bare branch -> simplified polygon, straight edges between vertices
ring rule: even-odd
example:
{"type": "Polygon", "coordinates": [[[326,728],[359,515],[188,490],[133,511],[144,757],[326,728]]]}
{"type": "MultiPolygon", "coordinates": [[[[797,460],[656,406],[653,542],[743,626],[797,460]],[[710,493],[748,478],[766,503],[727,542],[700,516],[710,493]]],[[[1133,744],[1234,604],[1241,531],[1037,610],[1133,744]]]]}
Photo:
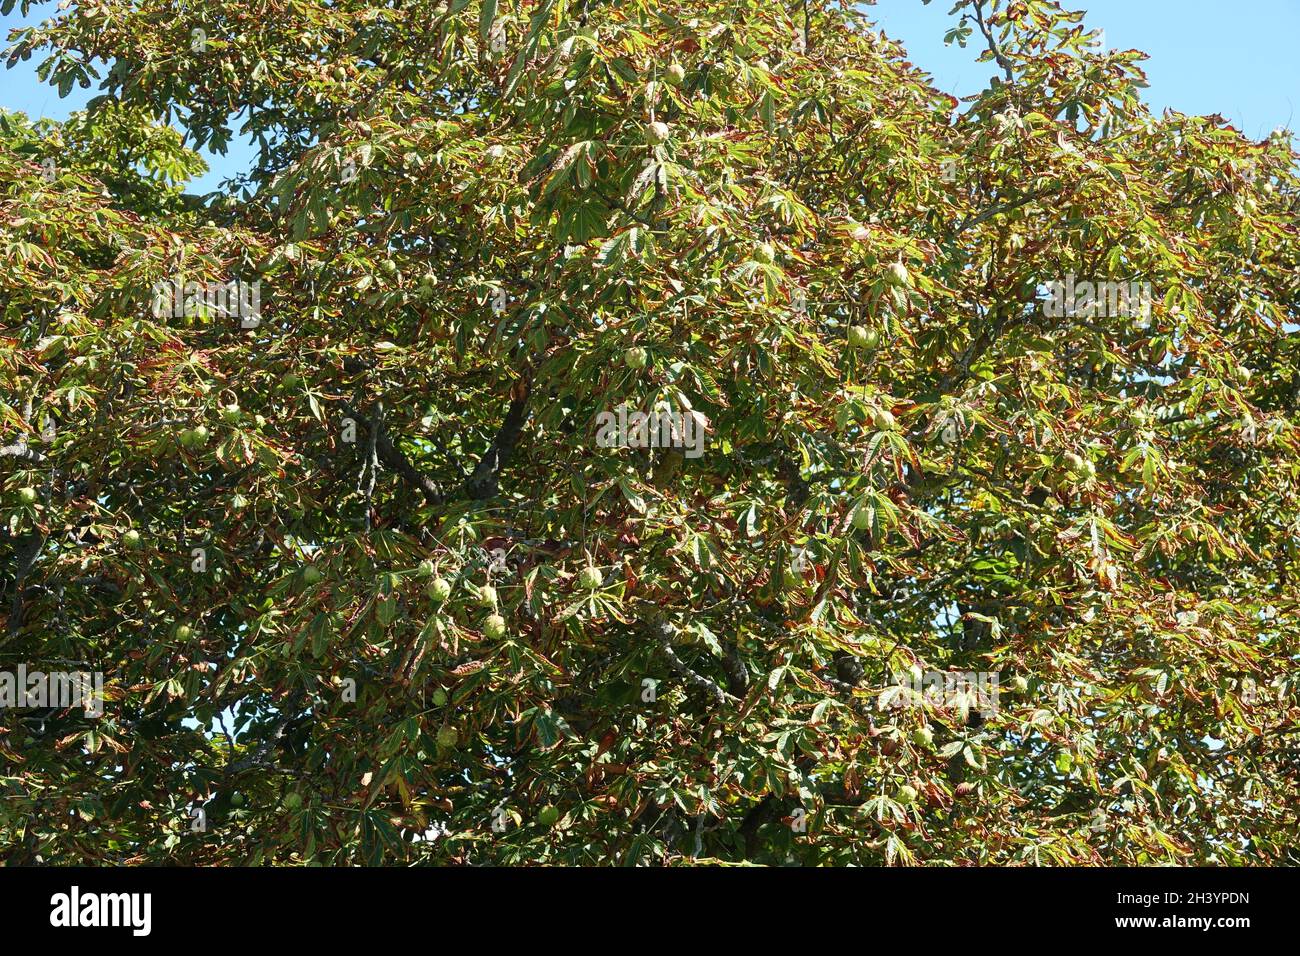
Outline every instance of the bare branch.
{"type": "Polygon", "coordinates": [[[976,0],[972,5],[976,22],[997,62],[1004,70],[1007,82],[1011,83],[1015,80],[1011,63],[1002,50],[1000,45],[994,36],[985,21],[982,8],[984,0],[976,0]]]}

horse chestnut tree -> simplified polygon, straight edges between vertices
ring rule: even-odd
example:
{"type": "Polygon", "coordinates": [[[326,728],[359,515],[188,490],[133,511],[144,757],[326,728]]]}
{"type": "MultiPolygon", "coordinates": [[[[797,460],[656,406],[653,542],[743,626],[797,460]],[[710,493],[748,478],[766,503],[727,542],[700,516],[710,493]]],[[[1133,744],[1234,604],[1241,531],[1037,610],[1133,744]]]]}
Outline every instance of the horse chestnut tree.
{"type": "Polygon", "coordinates": [[[105,677],[104,714],[61,711],[36,724],[4,718],[0,842],[16,862],[372,863],[1236,864],[1298,862],[1295,806],[1300,382],[1300,186],[1288,137],[1251,140],[1214,118],[1151,113],[1140,100],[1142,53],[1094,49],[1075,15],[1043,0],[956,0],[953,28],[981,25],[997,80],[961,103],[931,85],[854,4],[660,1],[265,4],[72,0],[12,41],[62,93],[84,81],[99,94],[66,124],[0,113],[0,616],[0,668],[85,660],[105,677]],[[921,694],[904,708],[877,706],[901,672],[1002,675],[1002,694],[986,709],[921,694]],[[203,146],[221,150],[238,134],[253,143],[253,165],[213,194],[186,193],[203,146]],[[228,287],[259,292],[255,316],[197,302],[228,287]],[[623,409],[618,443],[597,442],[598,424],[623,409]],[[167,308],[157,289],[209,289],[167,308]],[[493,830],[494,811],[543,824],[493,830]],[[188,832],[190,808],[208,807],[205,831],[188,832]],[[190,25],[221,40],[190,49],[190,25]]]}

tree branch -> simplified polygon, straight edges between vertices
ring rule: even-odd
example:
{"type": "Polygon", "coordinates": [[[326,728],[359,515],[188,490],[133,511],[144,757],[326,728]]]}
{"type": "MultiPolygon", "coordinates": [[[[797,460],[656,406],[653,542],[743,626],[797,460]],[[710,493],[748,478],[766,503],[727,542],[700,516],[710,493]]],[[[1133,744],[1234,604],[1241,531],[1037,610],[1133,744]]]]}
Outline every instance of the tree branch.
{"type": "Polygon", "coordinates": [[[1003,69],[1008,83],[1012,83],[1014,79],[1011,63],[1002,50],[1000,45],[992,34],[991,30],[985,21],[982,8],[983,0],[976,0],[972,5],[976,22],[997,62],[1003,69]]]}
{"type": "Polygon", "coordinates": [[[529,380],[525,379],[518,382],[512,391],[513,397],[505,418],[492,443],[465,484],[465,492],[471,499],[480,500],[494,496],[498,490],[500,473],[509,461],[528,415],[527,403],[531,388],[529,380]]]}
{"type": "Polygon", "coordinates": [[[362,425],[370,436],[374,451],[382,464],[395,473],[412,488],[421,492],[430,505],[440,505],[446,500],[437,484],[418,470],[402,450],[389,439],[382,427],[382,422],[377,429],[370,418],[356,410],[345,402],[342,406],[344,413],[362,425]]]}
{"type": "Polygon", "coordinates": [[[9,457],[14,457],[35,463],[39,463],[42,459],[41,455],[30,447],[25,439],[20,439],[12,444],[0,447],[0,458],[9,457]]]}
{"type": "Polygon", "coordinates": [[[683,662],[672,647],[674,632],[672,627],[664,621],[651,626],[661,650],[673,670],[689,684],[710,694],[721,704],[729,700],[738,703],[738,699],[729,694],[713,681],[701,675],[683,662]]]}

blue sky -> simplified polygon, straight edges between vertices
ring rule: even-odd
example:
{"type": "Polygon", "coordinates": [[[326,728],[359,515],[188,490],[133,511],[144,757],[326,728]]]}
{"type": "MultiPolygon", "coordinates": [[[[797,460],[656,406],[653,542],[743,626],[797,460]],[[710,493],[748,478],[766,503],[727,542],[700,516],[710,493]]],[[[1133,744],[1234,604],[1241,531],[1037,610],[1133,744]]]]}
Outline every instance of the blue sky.
{"type": "MultiPolygon", "coordinates": [[[[1261,139],[1278,126],[1293,128],[1300,120],[1300,59],[1294,48],[1300,33],[1300,0],[1066,0],[1065,6],[1087,10],[1087,26],[1106,29],[1107,47],[1143,49],[1152,58],[1144,65],[1152,87],[1144,91],[1147,102],[1157,111],[1169,107],[1188,113],[1220,113],[1246,135],[1261,139]]],[[[954,21],[948,14],[952,0],[881,0],[868,11],[888,35],[902,39],[915,63],[932,74],[937,87],[960,96],[979,90],[992,72],[989,65],[975,62],[977,48],[944,47],[943,36],[954,21]]],[[[61,119],[82,106],[96,91],[74,90],[65,100],[37,81],[35,58],[0,74],[0,107],[61,119]]],[[[190,188],[200,190],[215,188],[223,177],[244,167],[251,153],[236,143],[227,157],[208,157],[212,170],[190,188]]],[[[30,17],[0,16],[0,36],[7,38],[10,29],[49,18],[56,8],[55,0],[39,5],[30,17]]]]}
{"type": "MultiPolygon", "coordinates": [[[[1300,0],[1065,0],[1063,7],[1088,11],[1084,22],[1091,29],[1105,29],[1107,48],[1142,50],[1151,58],[1142,64],[1151,85],[1143,97],[1153,109],[1171,108],[1190,114],[1221,114],[1246,135],[1261,139],[1279,125],[1293,129],[1300,120],[1300,57],[1295,48],[1300,32],[1300,0]]],[[[903,40],[915,64],[932,73],[936,87],[960,96],[979,90],[994,71],[990,64],[976,63],[978,32],[966,50],[944,46],[943,37],[953,20],[948,15],[953,0],[882,0],[868,11],[889,35],[903,40]]]]}

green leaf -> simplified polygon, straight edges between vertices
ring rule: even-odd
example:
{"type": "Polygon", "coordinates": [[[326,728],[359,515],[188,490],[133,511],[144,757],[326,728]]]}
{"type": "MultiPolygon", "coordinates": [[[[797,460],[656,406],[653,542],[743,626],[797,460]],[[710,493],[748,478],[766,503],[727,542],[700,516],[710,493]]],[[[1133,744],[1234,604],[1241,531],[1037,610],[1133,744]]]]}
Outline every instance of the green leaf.
{"type": "Polygon", "coordinates": [[[481,0],[479,28],[480,41],[486,45],[489,41],[492,27],[496,18],[498,5],[497,0],[481,0]]]}

